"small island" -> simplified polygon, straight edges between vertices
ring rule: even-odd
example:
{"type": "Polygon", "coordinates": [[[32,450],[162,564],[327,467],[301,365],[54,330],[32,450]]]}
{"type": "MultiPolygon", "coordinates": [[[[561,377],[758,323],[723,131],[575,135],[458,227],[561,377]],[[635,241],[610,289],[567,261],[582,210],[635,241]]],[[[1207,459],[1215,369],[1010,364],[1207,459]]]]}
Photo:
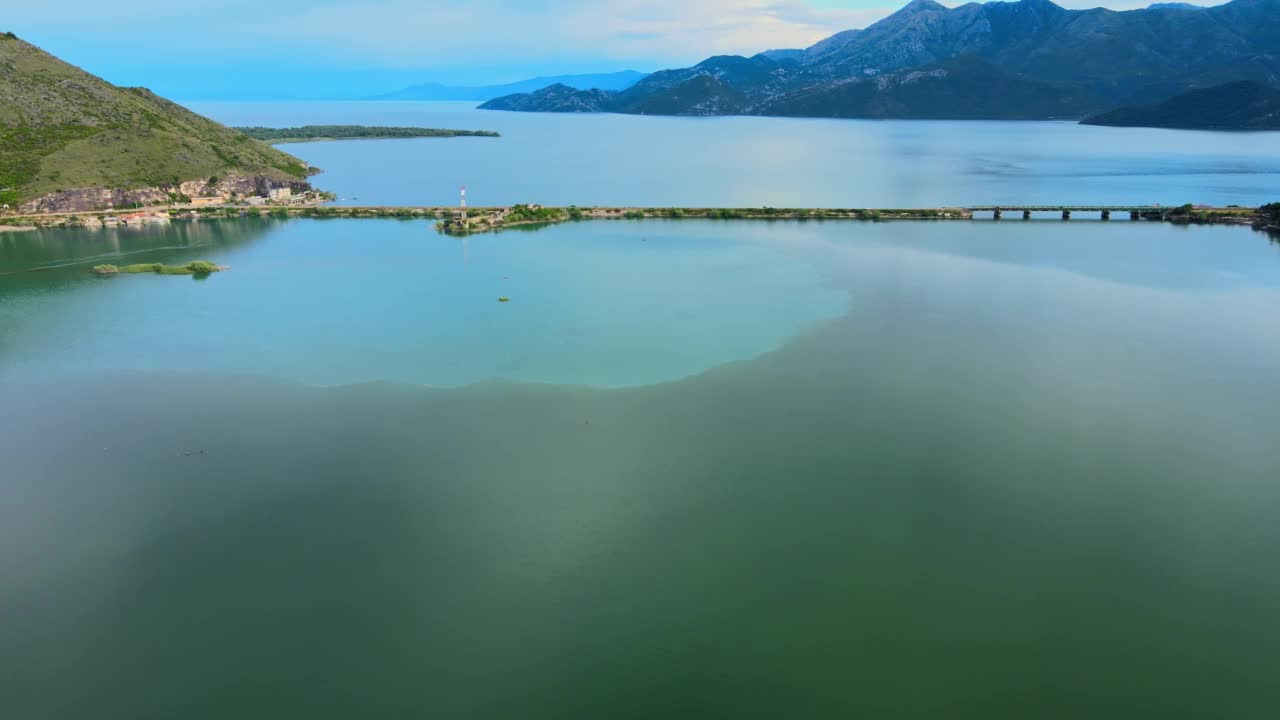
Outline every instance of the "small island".
{"type": "Polygon", "coordinates": [[[201,276],[224,270],[227,267],[205,260],[197,260],[181,265],[167,265],[160,263],[145,263],[135,264],[119,267],[113,264],[103,264],[97,265],[92,268],[93,273],[100,276],[110,276],[123,273],[129,274],[152,273],[162,275],[194,275],[201,276]]]}
{"type": "Polygon", "coordinates": [[[309,125],[300,127],[284,128],[254,127],[240,127],[235,129],[257,140],[272,143],[288,143],[326,141],[353,139],[394,139],[427,137],[440,138],[463,137],[500,137],[499,133],[493,131],[406,127],[343,125],[309,125]]]}

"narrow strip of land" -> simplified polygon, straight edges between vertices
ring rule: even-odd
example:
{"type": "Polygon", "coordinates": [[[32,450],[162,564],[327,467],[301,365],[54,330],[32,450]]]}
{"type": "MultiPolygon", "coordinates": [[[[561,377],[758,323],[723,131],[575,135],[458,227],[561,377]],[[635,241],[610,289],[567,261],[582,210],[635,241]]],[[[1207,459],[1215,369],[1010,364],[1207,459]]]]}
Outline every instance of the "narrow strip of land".
{"type": "Polygon", "coordinates": [[[289,143],[359,139],[390,139],[430,137],[439,138],[466,137],[499,137],[499,133],[492,131],[410,127],[343,125],[309,125],[298,127],[274,128],[257,126],[247,127],[239,127],[235,129],[258,140],[270,143],[289,143]]]}
{"type": "Polygon", "coordinates": [[[433,219],[437,229],[446,234],[466,234],[488,232],[512,227],[549,224],[588,219],[646,219],[795,220],[859,220],[864,221],[1001,219],[1005,213],[1019,213],[1028,221],[1034,214],[1055,213],[1063,220],[1091,218],[1109,221],[1112,212],[1126,214],[1131,221],[1159,221],[1186,224],[1227,224],[1252,226],[1256,229],[1280,234],[1280,203],[1259,208],[1186,206],[1133,206],[1019,205],[888,209],[826,208],[586,207],[550,207],[523,204],[462,209],[450,206],[338,206],[300,203],[288,205],[251,205],[229,203],[203,206],[164,206],[123,211],[101,211],[0,217],[0,226],[21,227],[89,227],[118,224],[142,224],[173,220],[247,217],[370,218],[433,219]]]}

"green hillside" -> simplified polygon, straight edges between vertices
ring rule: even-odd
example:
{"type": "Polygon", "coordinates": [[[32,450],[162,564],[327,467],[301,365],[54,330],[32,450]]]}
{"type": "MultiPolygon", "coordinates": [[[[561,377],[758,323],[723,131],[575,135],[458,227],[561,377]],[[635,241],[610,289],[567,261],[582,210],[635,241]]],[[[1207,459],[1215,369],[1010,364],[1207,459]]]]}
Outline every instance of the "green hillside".
{"type": "Polygon", "coordinates": [[[157,96],[143,88],[119,88],[62,61],[8,33],[0,34],[0,204],[16,204],[50,193],[75,188],[136,188],[172,185],[179,182],[233,174],[262,176],[281,181],[305,179],[308,168],[295,158],[157,96]]]}

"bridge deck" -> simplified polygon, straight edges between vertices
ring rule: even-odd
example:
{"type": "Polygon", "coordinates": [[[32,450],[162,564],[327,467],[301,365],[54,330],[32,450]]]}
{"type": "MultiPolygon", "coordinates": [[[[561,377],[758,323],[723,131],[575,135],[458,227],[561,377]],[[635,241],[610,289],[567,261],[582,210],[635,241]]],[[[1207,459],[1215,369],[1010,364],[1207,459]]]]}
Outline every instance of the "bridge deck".
{"type": "Polygon", "coordinates": [[[1060,212],[1064,211],[1079,212],[1100,212],[1104,211],[1115,212],[1166,212],[1175,208],[1168,206],[1154,206],[1132,205],[1111,206],[1091,205],[1082,206],[1060,205],[994,205],[966,207],[965,210],[972,212],[994,211],[998,210],[1003,211],[1060,212]]]}

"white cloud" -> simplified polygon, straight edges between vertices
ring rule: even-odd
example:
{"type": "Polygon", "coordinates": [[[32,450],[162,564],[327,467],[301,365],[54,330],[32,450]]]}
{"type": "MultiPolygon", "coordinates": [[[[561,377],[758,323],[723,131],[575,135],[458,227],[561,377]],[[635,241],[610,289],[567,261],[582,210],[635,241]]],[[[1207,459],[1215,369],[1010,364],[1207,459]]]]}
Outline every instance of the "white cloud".
{"type": "Polygon", "coordinates": [[[843,29],[865,26],[893,11],[889,9],[819,9],[801,0],[616,0],[609,2],[574,0],[539,6],[505,0],[474,0],[457,4],[413,2],[409,0],[366,0],[313,6],[262,32],[279,38],[316,43],[317,53],[343,52],[398,65],[457,64],[468,59],[484,62],[496,57],[505,60],[597,57],[610,60],[675,61],[696,60],[711,54],[750,54],[771,48],[804,47],[843,29]]]}
{"type": "MultiPolygon", "coordinates": [[[[869,7],[831,7],[832,0],[460,0],[451,3],[440,0],[306,0],[258,12],[284,14],[267,22],[236,22],[235,33],[258,33],[267,41],[307,47],[310,52],[327,59],[349,58],[401,67],[458,66],[474,63],[482,64],[600,60],[666,65],[690,64],[713,54],[753,54],[767,49],[808,46],[841,30],[864,27],[894,12],[906,0],[835,0],[869,7]]],[[[1119,10],[1147,5],[1148,0],[1113,0],[1107,5],[1119,10]]],[[[1097,6],[1097,0],[1060,0],[1065,7],[1084,8],[1097,6]]]]}
{"type": "MultiPolygon", "coordinates": [[[[128,56],[163,56],[168,64],[207,67],[211,62],[260,60],[327,67],[441,68],[555,66],[585,70],[597,66],[629,64],[643,68],[672,67],[696,62],[712,54],[751,54],[768,49],[807,46],[838,31],[866,26],[896,10],[906,0],[453,0],[294,0],[283,4],[258,0],[211,0],[195,5],[162,0],[130,0],[128,13],[96,0],[46,0],[40,3],[11,3],[0,22],[22,34],[25,29],[87,60],[110,61],[128,56]],[[107,39],[124,48],[99,59],[107,39]]],[[[1107,6],[1121,10],[1148,4],[1147,0],[1111,0],[1107,6]]],[[[1058,0],[1065,7],[1084,8],[1098,4],[1093,0],[1058,0]]]]}

